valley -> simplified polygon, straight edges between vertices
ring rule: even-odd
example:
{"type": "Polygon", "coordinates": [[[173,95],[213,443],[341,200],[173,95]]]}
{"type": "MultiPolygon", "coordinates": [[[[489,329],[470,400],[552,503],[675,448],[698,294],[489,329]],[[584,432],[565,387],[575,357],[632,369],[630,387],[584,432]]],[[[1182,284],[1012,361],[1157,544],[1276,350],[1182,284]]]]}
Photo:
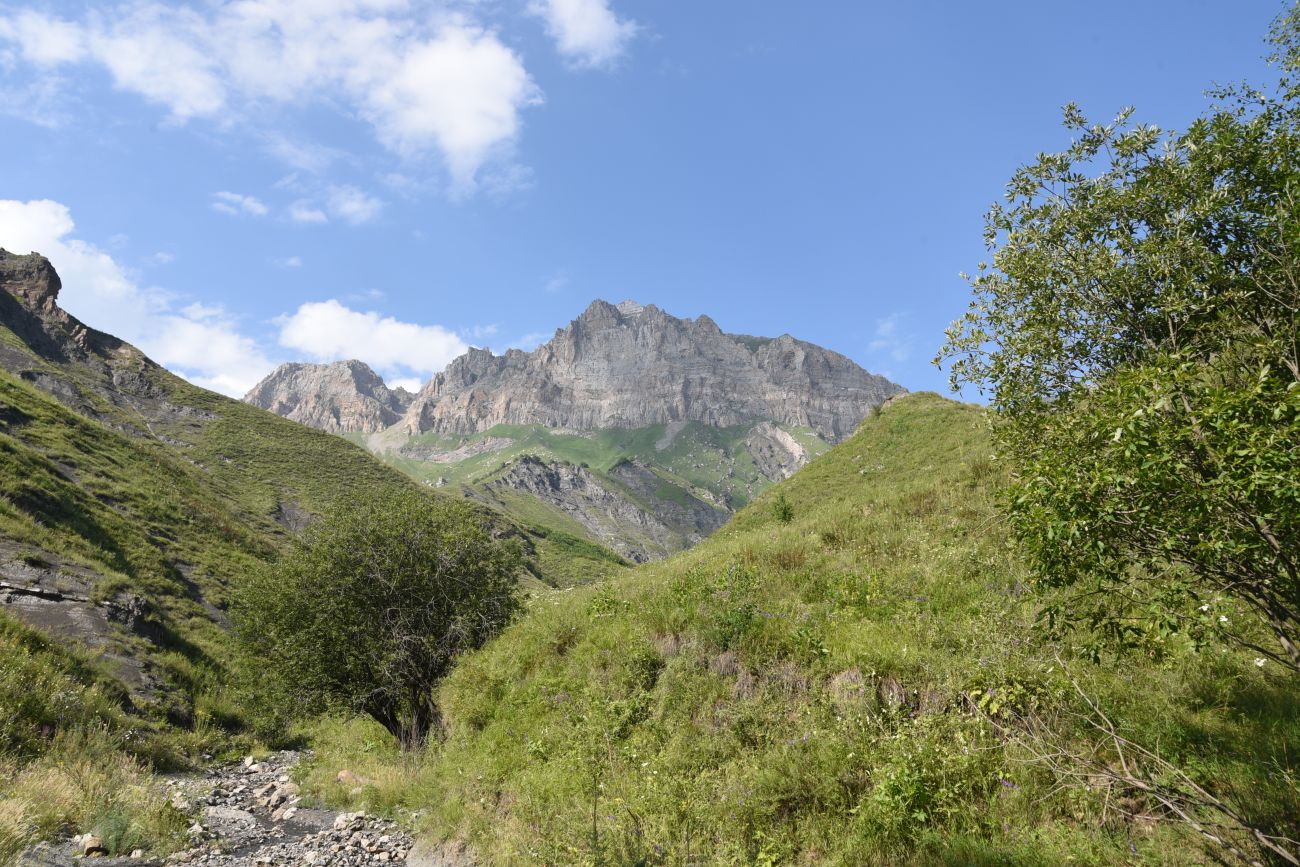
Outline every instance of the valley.
{"type": "Polygon", "coordinates": [[[426,485],[447,489],[607,547],[632,563],[658,559],[696,544],[774,482],[788,477],[851,430],[870,410],[904,389],[864,370],[844,357],[786,335],[775,339],[726,334],[707,316],[684,321],[649,305],[598,301],[531,353],[472,349],[430,380],[418,394],[389,389],[362,361],[282,365],[245,396],[247,402],[319,429],[340,434],[426,485]]]}

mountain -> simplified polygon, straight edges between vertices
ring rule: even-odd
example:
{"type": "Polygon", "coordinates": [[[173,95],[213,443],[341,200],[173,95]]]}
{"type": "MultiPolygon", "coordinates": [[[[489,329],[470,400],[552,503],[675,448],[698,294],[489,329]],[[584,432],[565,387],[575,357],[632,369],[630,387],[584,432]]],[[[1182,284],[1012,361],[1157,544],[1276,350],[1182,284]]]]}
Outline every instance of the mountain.
{"type": "Polygon", "coordinates": [[[330,432],[376,432],[397,423],[415,397],[400,387],[390,390],[373,370],[360,361],[348,360],[323,365],[294,363],[284,364],[257,385],[244,399],[249,403],[300,423],[330,432]]]}
{"type": "Polygon", "coordinates": [[[774,339],[725,334],[708,315],[693,320],[676,318],[655,307],[626,301],[616,306],[599,300],[553,338],[529,354],[515,349],[499,357],[484,349],[470,350],[421,388],[402,419],[408,432],[477,433],[499,425],[536,425],[561,429],[632,428],[694,420],[716,427],[728,427],[759,419],[810,429],[832,443],[851,433],[868,409],[903,389],[885,379],[868,373],[846,357],[785,335],[774,339]]]}
{"type": "Polygon", "coordinates": [[[436,486],[459,486],[462,493],[598,542],[637,562],[662,557],[698,542],[757,494],[852,432],[871,409],[904,390],[837,353],[789,336],[766,338],[724,333],[711,318],[679,319],[654,306],[625,301],[617,305],[598,300],[533,352],[471,349],[436,375],[396,413],[402,399],[378,385],[378,377],[360,362],[282,365],[244,398],[252,404],[324,430],[343,433],[417,479],[436,486]]]}
{"type": "MultiPolygon", "coordinates": [[[[305,523],[363,493],[411,487],[410,479],[344,440],[195,386],[161,368],[132,345],[86,326],[57,305],[62,283],[50,262],[38,255],[19,256],[0,250],[0,628],[16,620],[65,646],[93,650],[132,704],[185,724],[203,708],[202,686],[229,662],[224,613],[232,580],[269,558],[305,523]]],[[[567,534],[521,524],[484,508],[498,532],[520,537],[529,556],[530,582],[572,583],[622,567],[618,556],[567,534]]]]}

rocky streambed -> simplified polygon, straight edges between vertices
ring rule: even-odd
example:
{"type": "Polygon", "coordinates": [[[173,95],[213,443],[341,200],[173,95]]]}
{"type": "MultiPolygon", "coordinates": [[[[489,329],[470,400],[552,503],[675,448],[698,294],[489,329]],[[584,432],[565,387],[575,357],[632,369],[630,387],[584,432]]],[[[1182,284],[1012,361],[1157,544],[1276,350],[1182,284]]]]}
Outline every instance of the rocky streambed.
{"type": "Polygon", "coordinates": [[[138,852],[132,857],[104,858],[98,839],[86,834],[58,843],[42,844],[24,853],[19,862],[22,867],[65,867],[74,863],[89,867],[167,867],[174,865],[202,865],[206,867],[273,867],[277,865],[336,867],[409,863],[429,867],[458,867],[472,863],[445,847],[423,852],[409,835],[392,822],[360,813],[345,813],[304,805],[299,788],[291,781],[289,772],[302,755],[286,750],[259,762],[249,757],[240,762],[210,769],[204,773],[164,778],[172,805],[192,817],[189,847],[166,858],[147,857],[138,852]]]}

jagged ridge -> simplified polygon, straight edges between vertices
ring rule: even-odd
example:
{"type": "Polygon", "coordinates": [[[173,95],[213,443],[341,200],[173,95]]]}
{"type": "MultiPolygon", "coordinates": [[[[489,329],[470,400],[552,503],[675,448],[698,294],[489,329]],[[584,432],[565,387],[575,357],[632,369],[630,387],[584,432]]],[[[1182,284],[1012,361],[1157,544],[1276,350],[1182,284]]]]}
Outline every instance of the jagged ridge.
{"type": "Polygon", "coordinates": [[[514,349],[499,357],[486,349],[471,349],[423,387],[407,410],[402,423],[409,432],[474,433],[504,424],[583,430],[613,427],[634,428],[677,421],[698,421],[722,428],[760,419],[812,429],[832,443],[850,434],[870,409],[905,389],[865,370],[845,356],[786,335],[771,339],[725,334],[708,315],[693,320],[676,318],[654,306],[625,302],[617,306],[597,300],[572,323],[530,354],[514,349]]]}

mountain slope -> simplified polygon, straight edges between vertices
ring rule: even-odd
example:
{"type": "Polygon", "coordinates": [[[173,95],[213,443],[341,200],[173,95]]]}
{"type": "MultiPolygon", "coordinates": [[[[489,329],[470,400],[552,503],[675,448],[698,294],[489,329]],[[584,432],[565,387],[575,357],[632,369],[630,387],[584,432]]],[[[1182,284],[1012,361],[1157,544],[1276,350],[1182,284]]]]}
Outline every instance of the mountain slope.
{"type": "Polygon", "coordinates": [[[770,490],[699,546],[612,582],[545,599],[484,650],[464,660],[439,692],[450,736],[416,773],[399,773],[400,758],[355,750],[373,738],[364,722],[324,731],[311,781],[318,791],[347,800],[332,776],[340,766],[377,781],[366,801],[427,810],[432,834],[469,840],[486,863],[1041,864],[1219,863],[1185,826],[1168,823],[1159,805],[1103,786],[1063,788],[1017,737],[1021,720],[1033,719],[1069,750],[1100,750],[1074,685],[1089,692],[1132,739],[1179,761],[1260,827],[1295,837],[1295,754],[1300,745],[1300,701],[1289,686],[1238,653],[1201,653],[1176,637],[1096,664],[1086,647],[1052,646],[1033,625],[1039,599],[1025,593],[1026,572],[1011,553],[996,506],[997,471],[982,409],[920,393],[892,401],[850,438],[770,490]],[[773,505],[779,495],[794,514],[785,522],[773,505]]]}
{"type": "MultiPolygon", "coordinates": [[[[15,617],[65,641],[100,652],[140,705],[153,705],[176,722],[192,722],[204,677],[218,678],[227,660],[223,615],[229,586],[241,573],[273,555],[283,541],[306,522],[363,492],[409,487],[410,480],[346,441],[193,386],[159,367],[129,344],[86,327],[57,306],[60,280],[49,262],[38,256],[16,256],[0,251],[0,615],[15,617]]],[[[520,536],[532,554],[531,567],[538,576],[556,568],[556,583],[571,583],[621,567],[615,555],[565,535],[520,526],[485,512],[505,532],[520,536]]]]}
{"type": "Polygon", "coordinates": [[[725,334],[710,318],[678,319],[651,305],[595,303],[531,354],[512,349],[502,357],[477,348],[454,360],[411,399],[401,420],[382,431],[351,408],[372,404],[373,373],[359,362],[281,366],[244,398],[251,403],[326,430],[339,431],[418,480],[438,486],[460,486],[463,494],[527,513],[553,527],[564,526],[637,562],[658,558],[691,546],[774,481],[785,478],[852,429],[871,408],[902,389],[838,354],[785,335],[774,339],[725,334]],[[339,373],[364,369],[365,377],[339,373]]]}

